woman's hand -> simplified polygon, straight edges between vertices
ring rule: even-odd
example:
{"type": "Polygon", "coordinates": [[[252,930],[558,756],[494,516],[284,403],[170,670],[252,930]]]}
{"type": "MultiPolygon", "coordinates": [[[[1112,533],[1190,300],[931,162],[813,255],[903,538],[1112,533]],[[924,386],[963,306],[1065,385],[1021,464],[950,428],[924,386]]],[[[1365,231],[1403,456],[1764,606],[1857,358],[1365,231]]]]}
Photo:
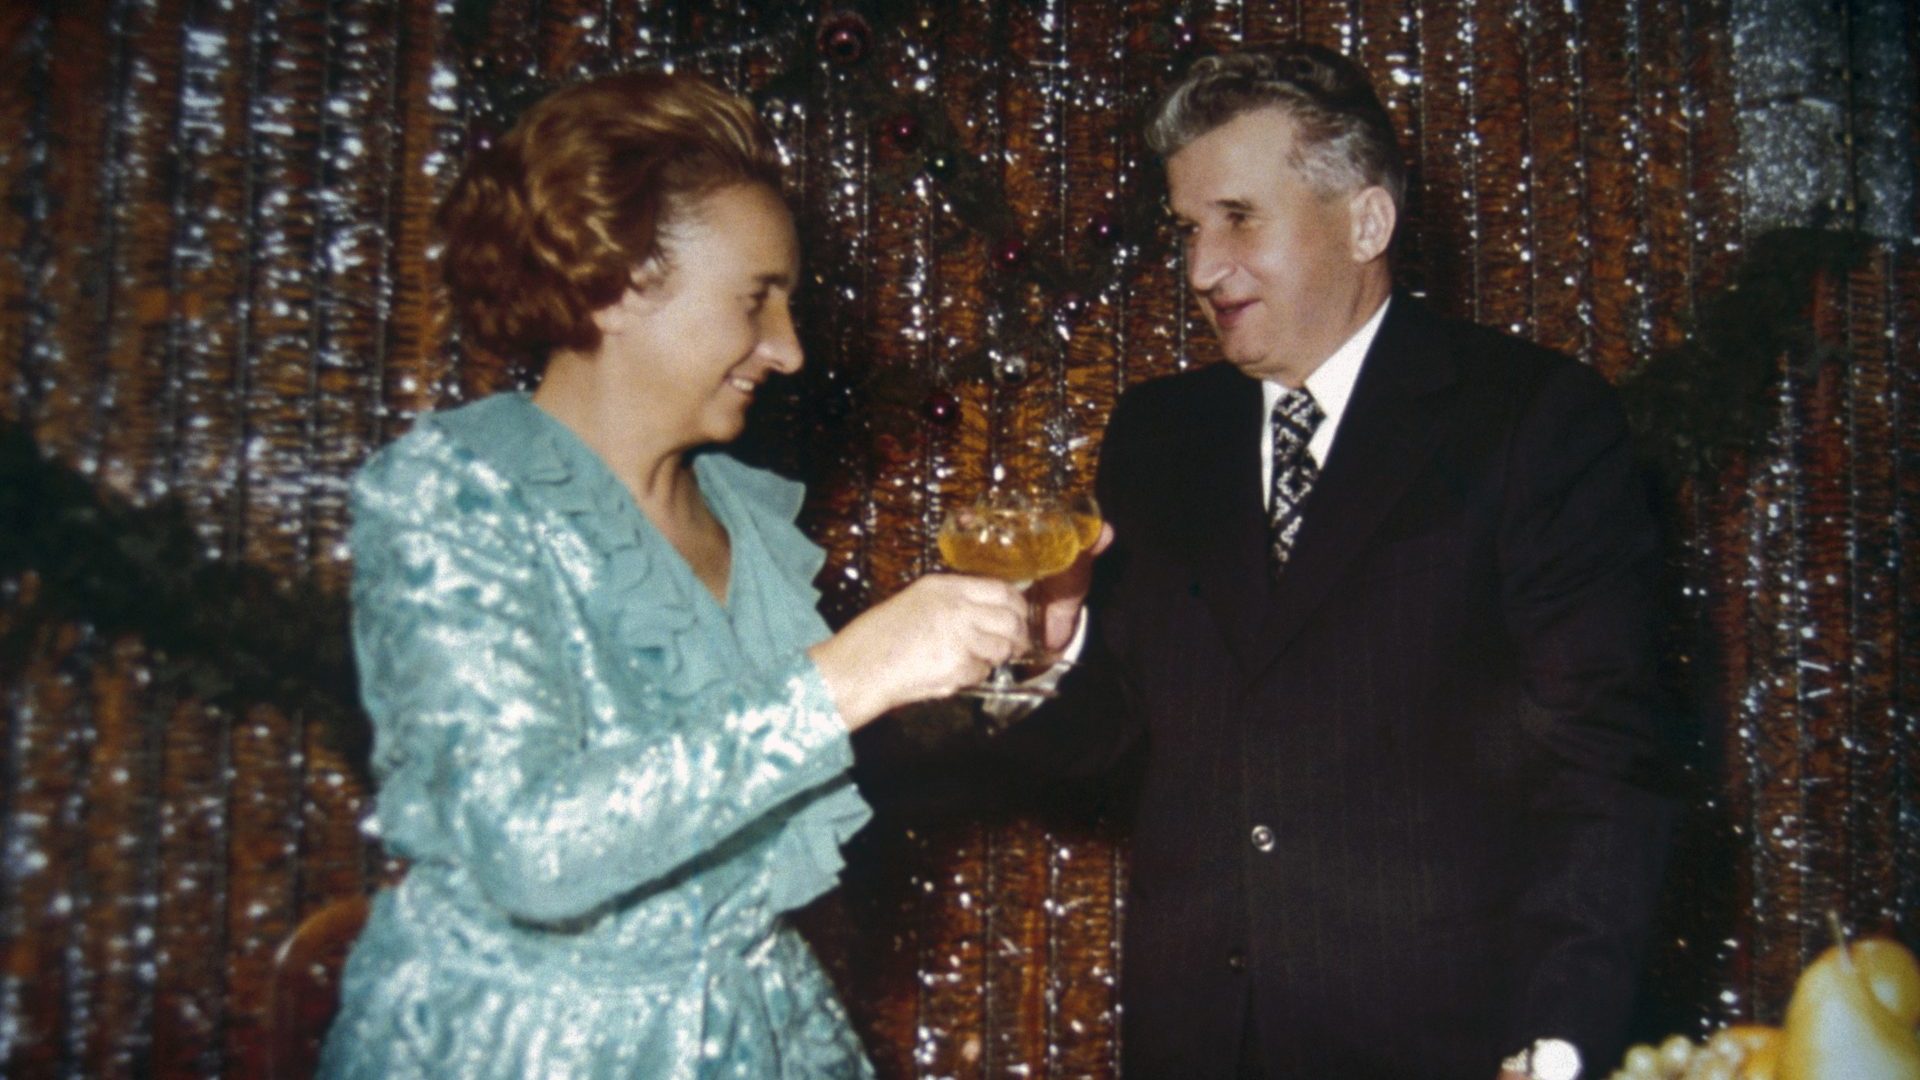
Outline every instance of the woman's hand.
{"type": "Polygon", "coordinates": [[[917,701],[942,697],[983,678],[992,667],[1027,649],[1027,605],[1020,592],[1007,583],[980,577],[937,574],[921,578],[899,593],[860,615],[835,635],[809,650],[850,730],[858,728],[892,708],[917,701]]]}

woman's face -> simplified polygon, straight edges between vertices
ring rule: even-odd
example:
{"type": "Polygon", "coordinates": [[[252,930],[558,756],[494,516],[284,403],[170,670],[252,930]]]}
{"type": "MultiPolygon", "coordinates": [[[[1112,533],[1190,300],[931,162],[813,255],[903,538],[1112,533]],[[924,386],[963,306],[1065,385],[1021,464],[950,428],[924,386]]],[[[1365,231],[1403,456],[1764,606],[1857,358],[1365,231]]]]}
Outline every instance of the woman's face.
{"type": "Polygon", "coordinates": [[[724,186],[698,200],[679,216],[666,239],[667,269],[649,274],[616,305],[616,317],[609,322],[600,362],[615,364],[645,423],[662,425],[671,441],[687,446],[730,441],[741,433],[752,397],[771,374],[796,372],[804,361],[790,313],[791,294],[797,282],[797,243],[790,214],[777,194],[757,182],[724,186]]]}

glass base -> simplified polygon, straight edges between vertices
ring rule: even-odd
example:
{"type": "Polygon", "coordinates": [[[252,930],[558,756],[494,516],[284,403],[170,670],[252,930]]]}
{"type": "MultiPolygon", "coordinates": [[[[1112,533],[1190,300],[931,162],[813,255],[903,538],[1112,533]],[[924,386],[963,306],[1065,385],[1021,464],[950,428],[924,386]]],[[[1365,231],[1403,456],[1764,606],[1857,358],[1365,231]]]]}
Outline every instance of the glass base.
{"type": "Polygon", "coordinates": [[[1049,687],[1034,686],[1019,681],[1012,665],[1002,665],[993,669],[986,680],[959,689],[956,694],[960,696],[977,698],[990,704],[995,702],[1012,703],[1040,702],[1057,696],[1056,691],[1049,687]]]}
{"type": "Polygon", "coordinates": [[[1048,700],[1057,696],[1057,691],[1047,688],[1024,686],[1016,683],[1003,685],[997,685],[989,682],[975,684],[961,688],[955,692],[957,696],[971,697],[989,701],[998,700],[1023,702],[1048,700]]]}

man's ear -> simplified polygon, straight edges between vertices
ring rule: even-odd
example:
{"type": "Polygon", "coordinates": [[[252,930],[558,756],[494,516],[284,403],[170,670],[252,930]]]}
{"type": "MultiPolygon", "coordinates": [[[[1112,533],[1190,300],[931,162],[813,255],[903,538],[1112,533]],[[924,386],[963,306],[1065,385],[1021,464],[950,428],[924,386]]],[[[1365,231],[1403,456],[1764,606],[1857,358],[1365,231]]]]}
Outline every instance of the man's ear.
{"type": "Polygon", "coordinates": [[[1370,262],[1384,254],[1390,244],[1397,221],[1397,214],[1392,198],[1381,186],[1368,186],[1351,196],[1349,202],[1351,229],[1351,254],[1356,263],[1370,262]]]}

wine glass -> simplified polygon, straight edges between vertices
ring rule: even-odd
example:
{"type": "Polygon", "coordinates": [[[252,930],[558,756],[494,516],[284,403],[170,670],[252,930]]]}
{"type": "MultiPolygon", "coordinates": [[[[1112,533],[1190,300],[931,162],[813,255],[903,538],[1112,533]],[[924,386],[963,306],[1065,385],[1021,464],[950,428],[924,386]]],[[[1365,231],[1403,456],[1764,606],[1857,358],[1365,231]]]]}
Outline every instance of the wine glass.
{"type": "MultiPolygon", "coordinates": [[[[1075,527],[1077,544],[1076,557],[1092,549],[1102,534],[1103,516],[1093,492],[1083,489],[1061,498],[1060,503],[1075,527]]],[[[1045,626],[1044,603],[1035,617],[1036,627],[1045,626]]],[[[1055,667],[1073,667],[1073,662],[1063,657],[1053,660],[1055,667]]]]}
{"type": "MultiPolygon", "coordinates": [[[[1082,549],[1079,526],[1065,504],[1056,496],[1010,488],[997,488],[973,502],[953,509],[944,520],[937,538],[944,561],[956,571],[1001,579],[1023,590],[1039,579],[1058,573],[1072,565],[1082,549]]],[[[959,694],[1004,699],[1037,699],[1051,696],[1052,691],[1018,684],[1012,667],[1032,654],[996,666],[986,681],[962,688],[959,694]]],[[[1029,608],[1030,634],[1037,643],[1040,631],[1032,622],[1035,613],[1029,608]]]]}
{"type": "Polygon", "coordinates": [[[1063,499],[1063,507],[1074,522],[1080,551],[1084,551],[1091,548],[1100,536],[1103,519],[1101,511],[1093,494],[1084,490],[1063,499]]]}

